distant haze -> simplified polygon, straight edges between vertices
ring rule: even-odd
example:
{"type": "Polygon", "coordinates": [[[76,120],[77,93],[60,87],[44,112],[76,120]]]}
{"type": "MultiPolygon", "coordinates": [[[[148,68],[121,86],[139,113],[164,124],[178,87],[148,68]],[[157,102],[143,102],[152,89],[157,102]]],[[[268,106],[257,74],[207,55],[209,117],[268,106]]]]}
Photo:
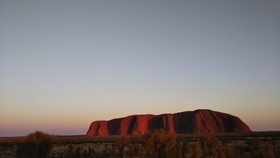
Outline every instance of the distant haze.
{"type": "Polygon", "coordinates": [[[257,0],[213,1],[151,1],[147,0],[135,1],[77,1],[71,0],[49,1],[8,1],[0,0],[0,136],[12,136],[25,135],[38,129],[51,134],[67,135],[72,134],[86,134],[90,123],[95,120],[106,120],[136,114],[152,114],[171,113],[201,109],[210,109],[235,115],[244,121],[253,131],[272,130],[280,130],[280,0],[261,1],[257,0]]]}

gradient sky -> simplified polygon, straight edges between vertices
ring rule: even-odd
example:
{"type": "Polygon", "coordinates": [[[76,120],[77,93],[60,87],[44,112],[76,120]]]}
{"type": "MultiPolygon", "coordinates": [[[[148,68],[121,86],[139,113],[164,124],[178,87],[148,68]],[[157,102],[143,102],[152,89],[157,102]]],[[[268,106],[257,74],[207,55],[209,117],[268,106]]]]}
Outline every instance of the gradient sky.
{"type": "Polygon", "coordinates": [[[133,1],[91,1],[87,0],[79,1],[62,0],[58,1],[20,1],[0,0],[0,136],[20,136],[39,130],[53,134],[85,134],[91,122],[95,120],[104,120],[136,114],[152,114],[171,113],[201,109],[210,109],[228,113],[238,116],[254,131],[280,130],[280,1],[239,0],[229,1],[153,1],[149,0],[133,1]]]}

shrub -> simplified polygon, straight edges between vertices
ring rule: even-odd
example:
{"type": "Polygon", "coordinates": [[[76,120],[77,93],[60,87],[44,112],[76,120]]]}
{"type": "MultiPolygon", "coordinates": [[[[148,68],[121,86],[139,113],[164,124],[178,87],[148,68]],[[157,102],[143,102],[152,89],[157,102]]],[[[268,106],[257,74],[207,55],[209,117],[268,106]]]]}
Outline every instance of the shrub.
{"type": "MultiPolygon", "coordinates": [[[[123,157],[125,153],[125,147],[129,148],[129,149],[132,150],[134,149],[128,147],[132,146],[131,145],[131,141],[129,137],[125,137],[123,136],[121,137],[116,140],[116,144],[117,143],[119,149],[118,150],[118,155],[121,157],[123,157]]],[[[134,151],[130,151],[133,152],[134,152],[134,151]]]]}
{"type": "Polygon", "coordinates": [[[270,147],[269,145],[265,147],[263,157],[270,158],[275,158],[275,155],[271,147],[271,145],[270,147]]]}
{"type": "Polygon", "coordinates": [[[169,153],[167,152],[169,152],[167,148],[171,149],[170,148],[175,145],[176,138],[174,134],[169,133],[164,130],[160,129],[156,129],[155,131],[150,134],[145,136],[146,137],[145,140],[147,153],[154,158],[157,157],[161,157],[162,153],[163,154],[165,153],[162,151],[166,151],[166,157],[169,153]]]}
{"type": "Polygon", "coordinates": [[[52,148],[52,141],[51,137],[47,134],[39,131],[36,131],[36,132],[29,134],[18,146],[16,153],[16,158],[47,158],[52,148]]]}
{"type": "Polygon", "coordinates": [[[252,152],[252,156],[255,158],[262,158],[262,156],[263,142],[260,140],[252,140],[252,150],[253,148],[252,152]]]}
{"type": "Polygon", "coordinates": [[[199,145],[196,141],[194,144],[193,142],[193,158],[199,158],[200,157],[199,150],[199,145]]]}
{"type": "Polygon", "coordinates": [[[203,157],[208,157],[212,156],[213,157],[218,157],[216,156],[217,154],[217,150],[220,143],[220,142],[215,136],[211,135],[207,135],[200,138],[200,143],[203,150],[203,157]]]}
{"type": "Polygon", "coordinates": [[[67,157],[67,158],[71,158],[74,157],[74,148],[72,144],[70,144],[69,146],[68,144],[67,157]]]}
{"type": "Polygon", "coordinates": [[[183,158],[190,158],[191,154],[190,153],[189,143],[185,142],[184,144],[183,142],[183,149],[182,147],[183,151],[182,150],[183,153],[183,158]]]}

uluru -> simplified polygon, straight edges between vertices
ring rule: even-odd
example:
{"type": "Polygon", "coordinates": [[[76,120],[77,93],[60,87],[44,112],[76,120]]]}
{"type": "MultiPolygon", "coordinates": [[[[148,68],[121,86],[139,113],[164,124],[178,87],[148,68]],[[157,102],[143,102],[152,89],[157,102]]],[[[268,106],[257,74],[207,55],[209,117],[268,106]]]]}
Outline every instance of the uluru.
{"type": "Polygon", "coordinates": [[[137,135],[146,134],[153,131],[155,129],[163,129],[170,133],[183,134],[203,134],[226,133],[247,133],[251,132],[250,128],[239,118],[235,116],[225,113],[210,110],[202,110],[188,111],[171,114],[167,114],[155,115],[149,114],[133,115],[121,118],[118,118],[106,121],[96,121],[92,122],[86,134],[90,136],[94,136],[121,135],[137,135]]]}

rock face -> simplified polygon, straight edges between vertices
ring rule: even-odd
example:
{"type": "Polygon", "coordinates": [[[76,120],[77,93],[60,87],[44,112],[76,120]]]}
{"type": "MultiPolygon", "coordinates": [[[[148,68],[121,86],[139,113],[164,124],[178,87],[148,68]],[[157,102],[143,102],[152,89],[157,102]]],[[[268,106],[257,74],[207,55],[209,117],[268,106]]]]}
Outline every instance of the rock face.
{"type": "Polygon", "coordinates": [[[136,135],[149,133],[155,129],[163,129],[171,133],[175,133],[179,134],[188,133],[193,134],[206,133],[210,134],[217,133],[246,133],[251,132],[250,128],[241,120],[237,117],[229,114],[208,110],[197,110],[193,111],[189,111],[178,113],[172,114],[150,115],[152,114],[142,115],[133,115],[121,118],[114,119],[107,121],[94,121],[90,126],[87,135],[93,136],[94,135],[100,135],[104,136],[109,135],[136,135]]]}

